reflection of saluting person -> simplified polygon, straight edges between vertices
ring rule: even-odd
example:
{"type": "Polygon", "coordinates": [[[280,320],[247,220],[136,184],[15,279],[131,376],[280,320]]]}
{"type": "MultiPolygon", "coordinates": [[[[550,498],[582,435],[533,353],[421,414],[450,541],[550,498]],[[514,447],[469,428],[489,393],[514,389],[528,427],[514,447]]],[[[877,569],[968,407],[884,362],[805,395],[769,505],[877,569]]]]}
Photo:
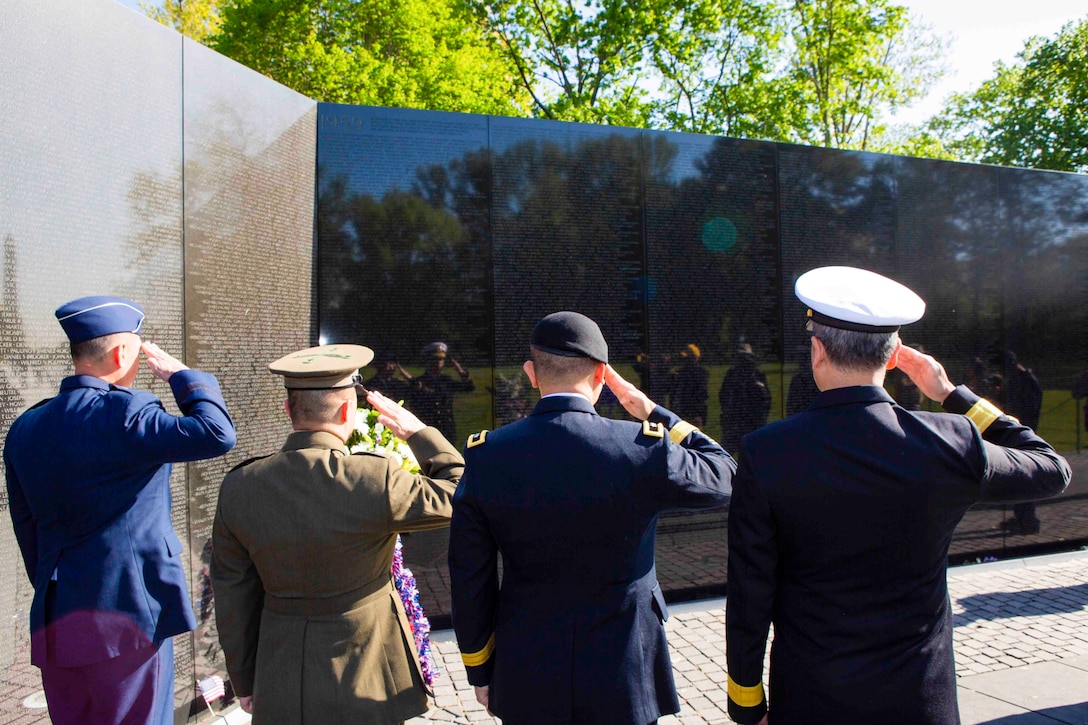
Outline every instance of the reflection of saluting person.
{"type": "Polygon", "coordinates": [[[1058,495],[1070,480],[1070,467],[1047,443],[965,387],[954,387],[935,359],[900,344],[897,329],[922,317],[925,302],[903,285],[865,270],[833,267],[810,271],[796,281],[797,296],[811,307],[812,370],[821,392],[809,409],[749,434],[743,441],[728,521],[727,647],[729,715],[738,723],[797,723],[879,723],[883,725],[951,725],[959,722],[951,620],[946,578],[948,550],[953,531],[968,508],[978,501],[1017,501],[1058,495]],[[941,403],[950,414],[905,411],[882,388],[886,370],[896,365],[930,398],[941,403]],[[761,683],[768,627],[774,623],[768,702],[761,683]]]}
{"type": "Polygon", "coordinates": [[[543,397],[528,417],[492,432],[473,434],[466,445],[466,473],[455,495],[449,554],[454,627],[470,681],[476,688],[477,698],[506,723],[536,723],[644,725],[679,710],[663,623],[668,614],[654,567],[655,523],[662,510],[722,507],[727,501],[734,461],[720,446],[674,414],[655,404],[608,366],[608,348],[596,323],[579,313],[558,312],[539,320],[531,335],[532,358],[523,368],[543,397]],[[637,423],[600,417],[593,408],[606,383],[637,423]],[[497,552],[503,556],[503,583],[498,583],[497,552]]]}
{"type": "Polygon", "coordinates": [[[411,381],[412,390],[408,407],[426,423],[438,429],[449,442],[457,443],[456,427],[453,409],[453,395],[458,392],[472,392],[476,387],[468,372],[453,358],[448,356],[448,345],[443,342],[434,342],[424,348],[423,354],[427,359],[427,367],[424,373],[411,381]],[[460,378],[456,380],[443,373],[447,360],[460,378]]]}
{"type": "Polygon", "coordinates": [[[70,342],[75,375],[63,378],[58,395],[23,413],[10,428],[4,450],[10,511],[25,565],[35,591],[30,614],[32,663],[39,667],[53,724],[167,723],[173,721],[174,677],[172,636],[194,629],[195,624],[179,540],[171,524],[170,463],[222,456],[235,445],[235,431],[215,377],[189,368],[153,344],[139,340],[144,311],[129,299],[95,295],[78,299],[57,308],[56,315],[70,342]],[[132,389],[138,373],[141,349],[154,376],[169,383],[182,416],[167,414],[156,395],[132,389]]]}
{"type": "Polygon", "coordinates": [[[413,378],[399,363],[395,354],[389,350],[385,350],[377,354],[375,361],[376,371],[365,383],[366,389],[378,391],[391,400],[403,403],[407,400],[413,378]],[[400,380],[396,377],[398,373],[402,376],[400,380]]]}

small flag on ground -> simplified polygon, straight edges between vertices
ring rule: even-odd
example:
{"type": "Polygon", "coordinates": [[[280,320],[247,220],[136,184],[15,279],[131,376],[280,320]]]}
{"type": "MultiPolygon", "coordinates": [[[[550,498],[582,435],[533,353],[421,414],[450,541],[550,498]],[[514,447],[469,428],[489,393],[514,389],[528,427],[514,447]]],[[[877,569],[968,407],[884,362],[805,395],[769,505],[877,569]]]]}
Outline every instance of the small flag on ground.
{"type": "Polygon", "coordinates": [[[210,707],[212,702],[225,696],[225,690],[223,678],[217,675],[213,675],[199,681],[198,686],[207,705],[210,707]]]}

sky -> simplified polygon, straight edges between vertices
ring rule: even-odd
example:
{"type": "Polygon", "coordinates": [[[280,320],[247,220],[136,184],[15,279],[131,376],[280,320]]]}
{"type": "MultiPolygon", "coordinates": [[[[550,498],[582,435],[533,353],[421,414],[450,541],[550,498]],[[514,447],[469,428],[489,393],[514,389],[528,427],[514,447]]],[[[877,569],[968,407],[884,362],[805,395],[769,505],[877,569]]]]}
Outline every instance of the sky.
{"type": "Polygon", "coordinates": [[[898,4],[909,7],[914,17],[933,27],[937,33],[947,36],[950,42],[946,55],[946,77],[913,106],[898,113],[894,119],[894,123],[920,123],[940,111],[947,96],[952,93],[970,91],[992,76],[994,63],[999,60],[1011,63],[1028,38],[1037,35],[1054,37],[1067,22],[1088,17],[1088,3],[1082,0],[922,0],[897,0],[898,4]]]}
{"type": "MultiPolygon", "coordinates": [[[[950,93],[969,91],[993,75],[993,64],[999,60],[1011,62],[1029,37],[1036,35],[1055,36],[1066,22],[1088,17],[1088,3],[1082,0],[941,0],[897,0],[898,4],[907,6],[915,17],[949,39],[946,57],[947,72],[945,78],[909,109],[903,109],[892,119],[892,123],[920,123],[941,110],[945,99],[950,93]]],[[[116,0],[129,7],[138,10],[140,0],[116,0]]]]}

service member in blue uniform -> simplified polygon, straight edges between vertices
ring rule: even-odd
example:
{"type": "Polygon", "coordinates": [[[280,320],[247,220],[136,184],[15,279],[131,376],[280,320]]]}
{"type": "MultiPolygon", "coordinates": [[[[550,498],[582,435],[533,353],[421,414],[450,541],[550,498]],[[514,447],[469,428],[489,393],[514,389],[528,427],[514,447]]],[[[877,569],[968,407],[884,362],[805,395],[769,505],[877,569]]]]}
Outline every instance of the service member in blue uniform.
{"type": "Polygon", "coordinates": [[[139,305],[119,297],[95,296],[77,299],[58,308],[55,313],[70,342],[75,375],[63,378],[58,395],[24,412],[11,426],[3,451],[11,516],[26,569],[35,591],[30,613],[31,662],[40,668],[53,724],[173,723],[173,637],[196,627],[181,557],[182,546],[171,524],[170,463],[218,457],[233,448],[236,433],[215,378],[185,365],[138,335],[145,315],[139,305]],[[156,395],[132,389],[139,369],[141,349],[153,374],[170,385],[182,416],[167,413],[156,395]]]}
{"type": "Polygon", "coordinates": [[[963,386],[955,387],[935,359],[901,344],[897,329],[922,317],[926,305],[914,292],[888,278],[855,268],[825,267],[803,274],[796,282],[796,295],[810,307],[812,373],[820,392],[808,410],[762,428],[743,438],[728,522],[729,555],[727,608],[728,712],[739,723],[873,723],[881,725],[951,725],[959,722],[953,654],[953,632],[946,578],[948,550],[954,529],[968,508],[979,501],[1011,502],[1059,495],[1070,479],[1069,465],[1043,439],[963,386]],[[882,387],[886,371],[896,366],[948,413],[910,412],[897,405],[882,387]],[[774,627],[767,703],[762,684],[764,652],[771,623],[774,627]]]}
{"type": "Polygon", "coordinates": [[[663,510],[717,508],[727,504],[735,462],[722,447],[676,415],[657,405],[608,366],[608,348],[597,324],[575,312],[558,312],[539,320],[531,335],[531,358],[523,368],[542,398],[528,417],[494,431],[476,433],[466,444],[466,472],[455,495],[449,554],[454,626],[469,680],[481,702],[508,725],[544,724],[644,725],[679,710],[663,623],[668,614],[654,567],[655,523],[663,510]],[[601,418],[593,408],[606,383],[637,422],[601,418]],[[503,572],[500,586],[496,560],[501,552],[503,572]]]}

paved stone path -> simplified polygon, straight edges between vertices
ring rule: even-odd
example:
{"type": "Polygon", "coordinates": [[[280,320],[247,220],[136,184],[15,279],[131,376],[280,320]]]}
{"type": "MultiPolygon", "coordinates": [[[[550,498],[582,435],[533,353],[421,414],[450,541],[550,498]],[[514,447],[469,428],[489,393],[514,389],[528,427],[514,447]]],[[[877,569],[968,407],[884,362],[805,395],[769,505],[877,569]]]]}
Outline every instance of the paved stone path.
{"type": "MultiPolygon", "coordinates": [[[[1066,554],[951,568],[949,582],[955,625],[954,636],[963,723],[1088,723],[1088,551],[1066,554]]],[[[725,687],[724,599],[672,605],[667,629],[682,709],[679,715],[662,718],[661,725],[706,725],[730,722],[725,713],[725,687]]],[[[475,700],[450,631],[436,632],[434,644],[442,662],[443,676],[435,690],[434,706],[426,715],[409,721],[410,725],[425,725],[430,722],[473,723],[498,723],[475,700]]]]}

